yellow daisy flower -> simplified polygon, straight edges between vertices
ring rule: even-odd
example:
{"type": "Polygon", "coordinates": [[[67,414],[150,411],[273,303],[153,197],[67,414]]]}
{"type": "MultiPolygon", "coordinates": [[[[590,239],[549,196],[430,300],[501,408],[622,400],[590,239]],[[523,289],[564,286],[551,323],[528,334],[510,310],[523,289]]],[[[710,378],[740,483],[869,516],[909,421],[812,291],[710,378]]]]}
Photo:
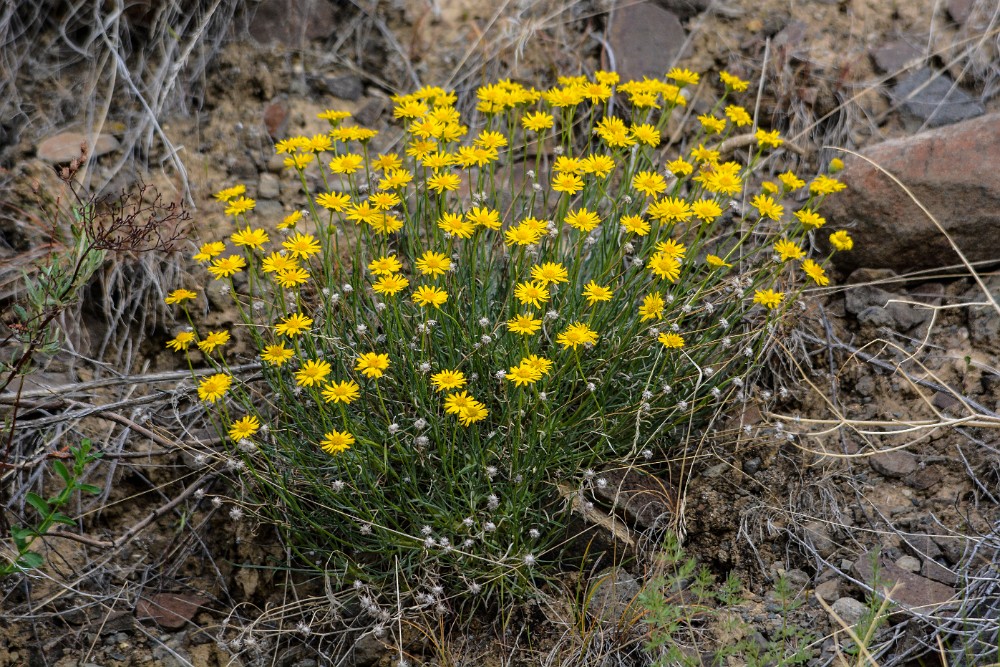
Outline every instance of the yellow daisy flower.
{"type": "Polygon", "coordinates": [[[751,205],[757,209],[761,218],[769,218],[776,221],[780,220],[784,212],[784,207],[776,202],[772,197],[764,194],[759,194],[751,199],[751,205]]]}
{"type": "Polygon", "coordinates": [[[382,256],[375,259],[368,264],[368,269],[375,275],[391,275],[399,271],[403,266],[394,253],[393,255],[382,256]]]}
{"type": "Polygon", "coordinates": [[[656,252],[649,260],[647,265],[652,273],[662,279],[674,282],[679,278],[680,267],[680,263],[675,257],[663,252],[656,252]]]}
{"type": "Polygon", "coordinates": [[[598,334],[585,323],[576,322],[570,324],[564,331],[557,336],[556,342],[563,346],[564,349],[571,348],[575,350],[578,345],[595,345],[598,339],[598,334]]]}
{"type": "Polygon", "coordinates": [[[464,375],[461,371],[447,370],[443,370],[431,376],[431,383],[437,392],[439,392],[462,388],[466,383],[466,379],[464,375]]]}
{"type": "Polygon", "coordinates": [[[306,269],[299,267],[296,267],[278,271],[274,279],[283,289],[290,289],[302,285],[309,281],[310,275],[306,269]]]}
{"type": "Polygon", "coordinates": [[[684,348],[685,340],[681,335],[672,332],[668,333],[660,333],[657,340],[667,348],[674,349],[684,348]]]}
{"type": "Polygon", "coordinates": [[[380,277],[376,282],[372,284],[372,289],[377,293],[389,296],[393,296],[403,290],[409,285],[409,280],[403,276],[398,274],[391,274],[389,275],[380,277]]]}
{"type": "Polygon", "coordinates": [[[230,388],[232,384],[232,377],[223,373],[218,373],[204,379],[199,383],[198,390],[199,399],[203,401],[213,403],[221,399],[230,388]]]}
{"type": "Polygon", "coordinates": [[[357,356],[355,369],[367,377],[376,379],[384,376],[384,371],[389,368],[390,362],[388,354],[382,354],[371,352],[357,356]]]}
{"type": "Polygon", "coordinates": [[[442,275],[447,271],[451,269],[451,259],[442,253],[428,250],[417,260],[416,267],[419,272],[424,275],[442,275]]]}
{"type": "Polygon", "coordinates": [[[706,257],[706,262],[710,267],[715,268],[723,268],[730,267],[733,265],[724,261],[725,260],[718,256],[709,253],[706,257]]]}
{"type": "Polygon", "coordinates": [[[675,67],[666,73],[666,78],[672,79],[681,85],[697,85],[700,79],[700,75],[688,69],[677,68],[675,67]]]}
{"type": "Polygon", "coordinates": [[[297,260],[293,257],[282,252],[274,252],[263,259],[261,266],[263,273],[278,273],[289,270],[299,268],[297,260]]]}
{"type": "Polygon", "coordinates": [[[769,289],[755,291],[753,302],[765,306],[767,309],[772,310],[780,305],[784,298],[784,294],[770,289],[769,289]]]}
{"type": "Polygon", "coordinates": [[[691,211],[693,216],[701,220],[706,223],[711,222],[718,218],[722,213],[722,209],[715,201],[708,199],[702,199],[691,203],[691,211]]]}
{"type": "Polygon", "coordinates": [[[585,207],[571,212],[564,219],[566,223],[572,227],[584,233],[588,233],[597,227],[601,221],[596,212],[589,211],[585,207]]]}
{"type": "Polygon", "coordinates": [[[231,255],[227,257],[216,259],[208,269],[209,273],[216,279],[219,279],[232,276],[239,272],[246,267],[246,261],[242,256],[236,255],[231,255]]]}
{"type": "Polygon", "coordinates": [[[534,280],[544,285],[568,282],[568,272],[560,263],[552,262],[547,262],[541,265],[536,265],[531,268],[531,275],[534,280]]]}
{"type": "Polygon", "coordinates": [[[199,262],[206,262],[220,255],[225,249],[225,242],[208,242],[199,247],[199,252],[194,255],[193,259],[199,262]]]}
{"type": "Polygon", "coordinates": [[[633,189],[648,196],[654,196],[663,192],[666,190],[666,182],[663,176],[657,173],[649,171],[638,172],[633,178],[631,184],[633,189]]]}
{"type": "Polygon", "coordinates": [[[830,281],[821,265],[810,259],[807,259],[802,262],[802,269],[817,285],[822,286],[828,285],[830,281]]]}
{"type": "Polygon", "coordinates": [[[187,331],[183,331],[178,333],[175,337],[166,343],[166,347],[173,350],[178,351],[186,350],[195,339],[194,333],[187,331]]]}
{"type": "Polygon", "coordinates": [[[801,247],[795,243],[789,240],[783,238],[774,243],[774,250],[779,256],[782,262],[786,262],[793,259],[798,259],[804,257],[805,253],[801,247]]]}
{"type": "Polygon", "coordinates": [[[513,318],[507,321],[508,330],[519,335],[532,335],[538,331],[542,325],[542,320],[534,317],[532,313],[516,314],[513,318]]]}
{"type": "Polygon", "coordinates": [[[664,300],[659,292],[654,292],[645,296],[642,304],[639,309],[639,313],[641,317],[641,321],[646,321],[652,319],[662,319],[665,304],[664,300]]]}
{"type": "Polygon", "coordinates": [[[506,379],[514,383],[518,387],[532,384],[541,379],[542,375],[538,370],[525,364],[521,364],[510,368],[506,375],[506,379]]]}
{"type": "Polygon", "coordinates": [[[251,229],[248,225],[246,229],[237,231],[231,235],[231,239],[234,244],[238,246],[248,247],[253,249],[262,250],[265,243],[269,242],[269,235],[262,229],[251,229]]]}
{"type": "Polygon", "coordinates": [[[495,231],[500,229],[501,225],[499,212],[485,207],[474,207],[466,214],[466,218],[470,223],[484,227],[495,231]]]}
{"type": "Polygon", "coordinates": [[[324,360],[314,360],[310,359],[305,361],[300,370],[295,373],[296,384],[300,386],[310,387],[315,385],[322,384],[325,379],[330,373],[332,369],[330,364],[324,360]]]}
{"type": "Polygon", "coordinates": [[[446,191],[453,191],[458,189],[461,183],[460,175],[450,173],[435,173],[432,177],[428,178],[426,182],[428,188],[440,194],[446,191]]]}
{"type": "Polygon", "coordinates": [[[229,434],[232,440],[237,441],[250,438],[258,432],[260,428],[260,423],[257,417],[253,415],[248,415],[232,423],[229,429],[229,434]]]}
{"type": "Polygon", "coordinates": [[[205,353],[211,353],[214,349],[227,343],[230,339],[230,334],[226,331],[212,331],[205,338],[197,343],[197,347],[205,353]]]}
{"type": "Polygon", "coordinates": [[[550,295],[546,285],[536,281],[525,281],[518,284],[515,290],[515,296],[522,305],[532,305],[537,308],[542,307],[542,302],[547,301],[550,295]]]}
{"type": "Polygon", "coordinates": [[[323,451],[331,455],[338,455],[350,449],[355,442],[354,436],[348,432],[343,432],[334,430],[324,434],[324,437],[320,444],[323,451]]]}
{"type": "Polygon", "coordinates": [[[242,197],[229,201],[224,213],[227,215],[235,216],[246,213],[254,209],[256,203],[253,199],[242,197]]]}
{"type": "Polygon", "coordinates": [[[836,250],[843,251],[848,251],[853,249],[853,240],[846,230],[841,230],[831,234],[829,237],[829,242],[836,250]]]}
{"type": "Polygon", "coordinates": [[[448,295],[446,291],[437,287],[428,285],[422,285],[417,287],[411,297],[414,302],[423,307],[431,306],[438,308],[447,301],[448,295]]]}
{"type": "Polygon", "coordinates": [[[178,289],[169,293],[164,300],[166,304],[170,305],[175,304],[182,303],[187,300],[193,299],[197,297],[197,293],[193,291],[185,289],[178,289]]]}
{"type": "Polygon", "coordinates": [[[777,130],[766,131],[762,129],[758,129],[755,135],[758,145],[762,148],[772,147],[777,148],[781,146],[784,142],[777,130]]]}
{"type": "Polygon", "coordinates": [[[302,211],[296,211],[284,217],[282,221],[277,225],[277,229],[281,230],[294,228],[297,223],[301,220],[303,216],[302,211]]]}
{"type": "Polygon", "coordinates": [[[265,346],[261,352],[261,359],[270,364],[276,366],[280,366],[290,360],[294,355],[294,351],[279,344],[265,346]]]}
{"type": "Polygon", "coordinates": [[[297,233],[282,243],[283,247],[288,250],[289,254],[297,258],[307,259],[310,256],[320,251],[320,244],[311,234],[305,234],[297,233]]]}
{"type": "Polygon", "coordinates": [[[800,209],[793,214],[799,221],[805,229],[810,230],[817,229],[825,224],[826,220],[821,216],[815,212],[809,209],[800,209]]]}
{"type": "Polygon", "coordinates": [[[621,218],[619,222],[624,230],[628,232],[633,233],[639,236],[646,236],[651,230],[651,225],[644,219],[640,216],[636,215],[626,215],[621,218]]]}
{"type": "Polygon", "coordinates": [[[325,402],[330,403],[340,403],[349,404],[354,400],[358,398],[360,394],[360,387],[355,381],[342,381],[338,383],[328,383],[322,390],[321,394],[325,402]]]}
{"type": "Polygon", "coordinates": [[[245,185],[240,184],[221,190],[213,195],[216,200],[220,202],[227,202],[245,193],[246,189],[245,185]]]}
{"type": "Polygon", "coordinates": [[[612,299],[613,293],[610,287],[602,286],[593,281],[591,281],[584,286],[583,295],[591,306],[598,302],[609,301],[612,299]]]}
{"type": "Polygon", "coordinates": [[[564,192],[571,195],[583,189],[584,185],[582,179],[578,175],[566,173],[559,173],[553,177],[551,185],[552,190],[558,192],[564,192]]]}
{"type": "Polygon", "coordinates": [[[275,327],[275,332],[279,335],[290,337],[296,336],[309,329],[313,325],[313,320],[299,313],[295,313],[288,316],[281,320],[275,327]]]}

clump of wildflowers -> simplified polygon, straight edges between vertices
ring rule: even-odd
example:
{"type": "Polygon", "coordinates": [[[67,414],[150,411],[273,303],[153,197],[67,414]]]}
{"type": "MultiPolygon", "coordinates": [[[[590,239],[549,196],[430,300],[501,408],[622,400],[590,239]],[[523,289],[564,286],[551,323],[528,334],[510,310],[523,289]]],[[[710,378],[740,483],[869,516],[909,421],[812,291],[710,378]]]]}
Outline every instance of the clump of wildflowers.
{"type": "MultiPolygon", "coordinates": [[[[516,590],[553,556],[568,503],[557,495],[555,480],[585,479],[587,469],[669,453],[682,426],[730,395],[745,396],[746,378],[771,341],[767,332],[807,284],[827,285],[826,258],[807,258],[805,240],[826,224],[817,209],[843,185],[827,174],[808,181],[789,171],[754,188],[761,161],[784,143],[777,130],[751,127],[757,147],[748,161],[723,160],[718,145],[754,122],[737,97],[749,84],[725,72],[719,78],[724,93],[682,146],[661,146],[670,116],[688,103],[684,88],[706,84],[698,73],[676,68],[659,80],[620,82],[614,73],[562,78],[548,91],[505,81],[480,87],[476,117],[462,120],[453,94],[433,86],[396,98],[393,116],[405,131],[397,152],[378,153],[375,131],[350,124],[346,112],[327,111],[328,133],[279,141],[288,177],[301,184],[301,210],[277,220],[260,219],[240,183],[215,194],[235,224],[228,239],[204,243],[194,258],[229,289],[262,365],[262,379],[240,381],[227,371],[228,332],[179,332],[166,346],[216,370],[200,380],[196,391],[234,445],[248,491],[288,529],[292,542],[313,565],[373,582],[391,577],[397,564],[457,583],[455,589],[516,590]],[[745,194],[751,207],[740,217],[732,200],[745,194]]],[[[835,252],[849,250],[853,242],[844,230],[828,235],[835,252]]],[[[196,293],[178,288],[166,300],[184,310],[196,293]]]]}

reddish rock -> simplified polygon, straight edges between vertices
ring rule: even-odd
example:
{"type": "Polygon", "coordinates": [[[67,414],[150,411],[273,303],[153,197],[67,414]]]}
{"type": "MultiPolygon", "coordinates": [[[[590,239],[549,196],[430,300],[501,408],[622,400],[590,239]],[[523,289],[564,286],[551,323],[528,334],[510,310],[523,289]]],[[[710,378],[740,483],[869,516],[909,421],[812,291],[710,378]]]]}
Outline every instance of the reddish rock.
{"type": "Polygon", "coordinates": [[[273,139],[277,140],[282,138],[287,127],[289,112],[288,104],[283,101],[278,100],[268,103],[263,110],[263,121],[269,136],[273,139]]]}
{"type": "Polygon", "coordinates": [[[946,4],[947,11],[952,20],[959,24],[965,24],[971,16],[974,8],[975,0],[948,0],[946,4]]]}
{"type": "MultiPolygon", "coordinates": [[[[970,261],[997,259],[996,244],[985,240],[995,238],[1000,226],[1000,114],[995,113],[902,139],[877,144],[864,151],[865,156],[896,176],[932,213],[970,261]]],[[[902,272],[959,264],[961,260],[931,221],[898,185],[887,176],[864,160],[849,156],[845,159],[846,167],[839,177],[849,186],[846,191],[830,196],[824,204],[829,231],[848,228],[855,241],[853,251],[834,253],[834,260],[842,270],[849,271],[858,267],[889,268],[902,272]]]]}
{"type": "Polygon", "coordinates": [[[929,579],[951,586],[958,585],[960,580],[958,575],[955,571],[940,564],[932,560],[928,559],[923,561],[920,574],[929,579]]]}
{"type": "Polygon", "coordinates": [[[652,78],[663,77],[674,63],[686,38],[686,33],[676,15],[650,2],[620,3],[614,12],[608,37],[615,57],[616,69],[623,80],[640,80],[645,76],[652,78]]]}
{"type": "Polygon", "coordinates": [[[896,74],[901,71],[917,64],[924,64],[924,51],[907,41],[895,41],[876,48],[871,53],[873,62],[877,70],[883,73],[896,74]]]}
{"type": "Polygon", "coordinates": [[[205,598],[197,595],[182,593],[159,593],[148,597],[141,597],[136,606],[135,614],[137,619],[141,621],[150,621],[165,629],[181,629],[191,620],[200,607],[206,603],[205,598]]]}
{"type": "Polygon", "coordinates": [[[329,37],[337,27],[333,4],[327,0],[264,0],[257,7],[249,27],[250,34],[261,44],[272,44],[276,42],[295,48],[300,48],[308,41],[329,37]]]}
{"type": "MultiPolygon", "coordinates": [[[[877,575],[880,586],[891,591],[890,599],[905,609],[916,613],[925,614],[932,613],[952,601],[956,594],[952,587],[927,578],[901,568],[889,561],[882,559],[878,566],[877,575]]],[[[862,554],[854,563],[852,569],[869,587],[875,580],[875,573],[872,563],[871,552],[862,554]]]]}
{"type": "Polygon", "coordinates": [[[88,143],[88,154],[91,158],[106,154],[118,149],[120,143],[114,136],[107,134],[98,134],[92,143],[85,132],[65,132],[47,138],[39,143],[36,149],[36,156],[43,161],[55,164],[63,164],[71,162],[80,157],[82,143],[88,143]]]}
{"type": "Polygon", "coordinates": [[[916,458],[912,453],[901,450],[889,451],[873,455],[870,459],[870,465],[877,472],[886,477],[893,478],[899,478],[904,477],[914,472],[917,468],[918,464],[916,458]]]}

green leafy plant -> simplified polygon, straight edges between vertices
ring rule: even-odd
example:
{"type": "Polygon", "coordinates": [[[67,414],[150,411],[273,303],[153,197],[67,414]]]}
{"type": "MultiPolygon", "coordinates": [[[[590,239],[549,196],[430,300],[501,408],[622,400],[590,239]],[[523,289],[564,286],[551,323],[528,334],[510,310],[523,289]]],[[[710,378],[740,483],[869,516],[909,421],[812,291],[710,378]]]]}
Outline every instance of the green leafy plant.
{"type": "Polygon", "coordinates": [[[711,654],[713,665],[740,664],[755,667],[797,665],[806,663],[812,656],[814,637],[801,627],[791,621],[790,616],[803,602],[802,593],[794,590],[785,577],[777,578],[774,593],[782,623],[761,645],[751,637],[754,629],[740,617],[742,583],[732,572],[720,585],[705,567],[699,568],[695,559],[686,555],[675,537],[669,536],[658,558],[658,575],[652,578],[639,595],[638,603],[646,612],[645,621],[650,631],[647,649],[655,657],[657,665],[701,666],[703,653],[711,654]],[[715,642],[706,630],[711,629],[727,640],[715,642]]]}
{"type": "MultiPolygon", "coordinates": [[[[105,196],[80,194],[74,180],[75,174],[86,163],[87,153],[82,149],[81,157],[59,172],[70,197],[50,199],[46,192],[39,190],[32,215],[40,226],[47,227],[51,245],[48,252],[26,269],[13,298],[4,301],[0,325],[0,393],[8,391],[10,409],[4,410],[0,438],[0,470],[13,465],[20,452],[16,436],[22,391],[27,377],[44,366],[60,349],[67,333],[58,326],[65,314],[79,308],[84,294],[110,256],[171,250],[174,242],[186,231],[185,225],[190,216],[183,207],[175,203],[164,203],[156,190],[143,185],[135,191],[105,196]]],[[[0,506],[7,506],[8,489],[0,486],[0,506]]],[[[5,515],[0,511],[0,532],[7,532],[9,526],[5,515]]]]}
{"type": "MultiPolygon", "coordinates": [[[[734,99],[749,83],[723,72],[718,100],[679,145],[660,146],[667,129],[682,113],[699,75],[678,68],[663,79],[621,83],[614,72],[564,78],[547,92],[506,81],[480,87],[478,114],[463,124],[452,93],[431,87],[397,98],[394,116],[403,124],[402,155],[375,151],[376,130],[349,125],[347,112],[326,110],[327,132],[281,140],[276,147],[300,193],[302,210],[259,224],[245,186],[238,183],[215,194],[236,226],[228,239],[207,241],[194,256],[233,298],[242,330],[259,356],[263,371],[251,380],[237,381],[226,353],[230,330],[199,331],[186,305],[199,293],[180,287],[166,298],[184,310],[188,325],[166,344],[213,373],[197,378],[198,395],[231,444],[229,465],[240,474],[246,509],[280,526],[306,563],[348,581],[392,584],[399,562],[406,590],[443,589],[448,595],[415,593],[434,606],[458,592],[530,595],[558,555],[568,510],[558,485],[598,483],[592,471],[611,464],[663,460],[687,426],[732,399],[743,399],[778,324],[806,283],[828,284],[823,266],[830,258],[806,259],[805,244],[825,222],[817,208],[843,184],[824,174],[808,182],[790,171],[759,183],[768,156],[783,143],[776,130],[762,130],[734,99]],[[736,137],[752,150],[737,159],[722,154],[736,137]],[[745,210],[736,196],[759,187],[745,210]]],[[[851,238],[842,230],[829,237],[834,248],[849,249],[851,238]]]]}
{"type": "Polygon", "coordinates": [[[0,565],[0,577],[40,567],[44,564],[44,558],[38,553],[30,549],[34,541],[46,535],[57,523],[73,526],[77,523],[62,511],[77,493],[90,494],[99,494],[102,488],[81,481],[89,466],[102,457],[102,453],[92,451],[92,442],[84,438],[78,446],[71,447],[69,451],[72,458],[71,465],[67,466],[62,460],[52,459],[51,468],[61,480],[64,486],[59,493],[46,499],[33,492],[26,492],[25,503],[31,507],[37,515],[35,522],[24,526],[13,525],[10,529],[11,542],[16,552],[8,563],[0,565]]]}

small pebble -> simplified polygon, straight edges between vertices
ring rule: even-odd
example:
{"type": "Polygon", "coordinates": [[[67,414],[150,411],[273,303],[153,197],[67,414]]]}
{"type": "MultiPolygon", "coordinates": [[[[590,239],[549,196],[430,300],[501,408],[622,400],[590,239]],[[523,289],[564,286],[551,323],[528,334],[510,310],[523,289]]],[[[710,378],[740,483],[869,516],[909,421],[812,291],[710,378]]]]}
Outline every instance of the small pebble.
{"type": "Polygon", "coordinates": [[[842,597],[835,601],[831,606],[833,611],[845,622],[853,626],[857,623],[868,610],[867,606],[863,603],[850,597],[842,597]]]}
{"type": "Polygon", "coordinates": [[[922,565],[921,561],[917,558],[909,555],[903,555],[895,561],[896,566],[904,570],[916,573],[920,572],[922,565]]]}

